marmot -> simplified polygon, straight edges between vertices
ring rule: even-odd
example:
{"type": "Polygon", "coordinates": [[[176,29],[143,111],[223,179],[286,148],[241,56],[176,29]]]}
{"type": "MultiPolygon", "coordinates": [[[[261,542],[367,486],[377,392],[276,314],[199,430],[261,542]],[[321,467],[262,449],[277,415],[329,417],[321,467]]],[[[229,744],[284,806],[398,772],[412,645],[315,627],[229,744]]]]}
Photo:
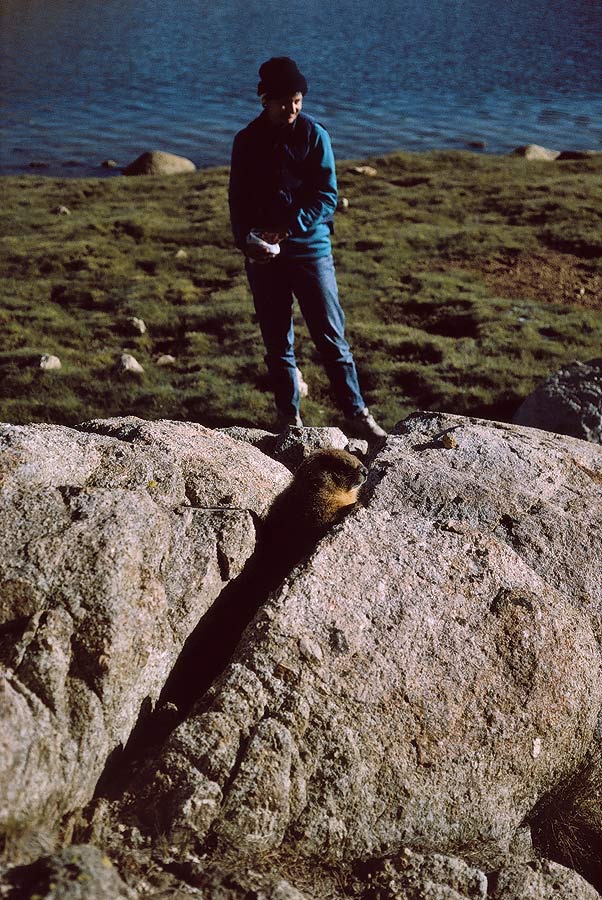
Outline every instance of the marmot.
{"type": "Polygon", "coordinates": [[[347,451],[335,449],[322,449],[314,452],[298,467],[291,483],[273,502],[268,512],[264,525],[261,542],[262,554],[267,564],[273,563],[278,570],[289,569],[307,554],[328,529],[342,519],[358,501],[358,492],[366,477],[367,469],[357,458],[347,451]]]}
{"type": "Polygon", "coordinates": [[[348,452],[334,449],[323,449],[315,452],[299,466],[290,485],[275,498],[266,516],[255,551],[240,574],[227,585],[205,614],[188,640],[161,695],[159,707],[168,703],[175,704],[182,719],[192,705],[205,691],[228,662],[243,632],[269,593],[279,585],[290,571],[313,547],[326,531],[352,509],[358,498],[358,491],[368,471],[359,460],[348,452]]]}

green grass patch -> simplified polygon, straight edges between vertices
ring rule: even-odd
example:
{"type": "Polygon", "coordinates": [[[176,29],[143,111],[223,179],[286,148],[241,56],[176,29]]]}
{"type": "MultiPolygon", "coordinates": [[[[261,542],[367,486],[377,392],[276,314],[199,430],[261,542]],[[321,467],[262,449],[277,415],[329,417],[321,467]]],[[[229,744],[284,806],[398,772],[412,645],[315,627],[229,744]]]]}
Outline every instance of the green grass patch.
{"type": "MultiPolygon", "coordinates": [[[[264,353],[239,253],[232,246],[227,213],[227,169],[216,169],[170,178],[49,179],[36,176],[4,178],[0,232],[0,419],[16,422],[45,421],[73,424],[96,416],[135,415],[189,419],[213,426],[239,423],[269,427],[273,419],[272,401],[263,363],[264,353]],[[123,351],[131,352],[146,369],[142,376],[124,376],[115,365],[123,351]],[[41,372],[38,361],[45,352],[61,357],[60,371],[41,372]],[[130,317],[143,318],[148,328],[143,336],[133,332],[130,317]],[[157,359],[167,352],[177,358],[173,366],[158,366],[157,359]],[[71,215],[55,214],[58,206],[68,206],[71,215]]],[[[388,427],[418,407],[506,419],[537,383],[568,360],[598,357],[602,343],[602,302],[590,309],[550,302],[534,289],[518,300],[497,295],[488,288],[483,270],[487,261],[551,252],[566,254],[586,273],[602,272],[602,159],[563,164],[448,152],[424,154],[391,154],[366,161],[377,169],[376,177],[354,174],[352,162],[339,164],[339,193],[349,199],[349,207],[337,215],[333,245],[342,302],[365,396],[377,417],[388,427]]],[[[305,421],[321,426],[340,422],[325,375],[303,322],[296,316],[298,359],[312,394],[302,407],[305,421]]]]}

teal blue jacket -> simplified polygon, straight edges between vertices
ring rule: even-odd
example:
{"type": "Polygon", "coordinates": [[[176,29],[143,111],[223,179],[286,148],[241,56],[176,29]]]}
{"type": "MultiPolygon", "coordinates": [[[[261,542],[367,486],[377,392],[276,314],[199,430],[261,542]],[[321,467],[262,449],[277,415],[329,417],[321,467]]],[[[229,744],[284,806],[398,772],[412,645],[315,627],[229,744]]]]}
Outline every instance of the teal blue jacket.
{"type": "Polygon", "coordinates": [[[272,126],[264,112],[235,136],[232,152],[229,189],[230,218],[236,245],[244,251],[246,236],[251,229],[289,233],[281,245],[281,256],[307,259],[325,257],[331,254],[330,236],[332,229],[332,219],[337,203],[337,187],[334,157],[329,136],[323,126],[301,112],[292,126],[272,126]]]}

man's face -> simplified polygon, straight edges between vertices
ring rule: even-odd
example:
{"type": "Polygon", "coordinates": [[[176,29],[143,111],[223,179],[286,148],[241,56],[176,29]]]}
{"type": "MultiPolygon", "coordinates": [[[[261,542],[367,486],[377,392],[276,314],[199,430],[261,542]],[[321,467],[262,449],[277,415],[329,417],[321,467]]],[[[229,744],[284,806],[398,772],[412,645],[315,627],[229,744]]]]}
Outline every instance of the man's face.
{"type": "Polygon", "coordinates": [[[302,108],[303,96],[299,91],[295,94],[278,98],[269,98],[265,106],[269,120],[274,125],[284,126],[292,124],[296,119],[302,108]]]}

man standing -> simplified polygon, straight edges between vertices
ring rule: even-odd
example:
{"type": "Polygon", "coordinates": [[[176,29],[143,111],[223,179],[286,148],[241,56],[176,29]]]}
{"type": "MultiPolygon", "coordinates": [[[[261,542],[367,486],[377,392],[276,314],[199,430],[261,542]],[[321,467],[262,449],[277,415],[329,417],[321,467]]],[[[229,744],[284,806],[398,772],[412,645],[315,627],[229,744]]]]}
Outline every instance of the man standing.
{"type": "Polygon", "coordinates": [[[355,364],[344,332],[345,318],[339,302],[330,238],[337,199],[335,164],[328,132],[319,124],[301,112],[307,81],[291,58],[275,56],[260,66],[258,91],[264,111],[235,137],[232,154],[229,194],[231,222],[236,244],[244,254],[247,274],[266,351],[266,362],[274,393],[277,412],[277,426],[301,425],[293,330],[293,300],[296,296],[311,336],[319,352],[337,403],[346,418],[348,435],[373,440],[386,435],[369,412],[360,392],[355,364]]]}

